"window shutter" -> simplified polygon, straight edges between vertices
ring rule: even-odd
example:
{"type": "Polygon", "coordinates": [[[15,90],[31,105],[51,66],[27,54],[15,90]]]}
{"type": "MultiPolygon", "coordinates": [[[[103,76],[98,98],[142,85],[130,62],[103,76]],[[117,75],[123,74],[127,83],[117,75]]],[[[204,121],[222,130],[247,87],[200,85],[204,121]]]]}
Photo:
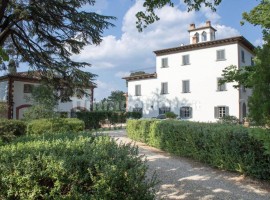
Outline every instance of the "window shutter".
{"type": "Polygon", "coordinates": [[[162,66],[163,68],[168,67],[168,58],[162,58],[162,66]]]}
{"type": "Polygon", "coordinates": [[[169,93],[168,92],[168,83],[165,83],[165,87],[164,85],[165,89],[165,94],[169,93]]]}
{"type": "Polygon", "coordinates": [[[186,92],[190,92],[190,81],[186,81],[186,92]]]}
{"type": "Polygon", "coordinates": [[[192,107],[189,107],[189,115],[190,113],[189,118],[191,118],[193,117],[193,111],[192,107]]]}
{"type": "Polygon", "coordinates": [[[186,82],[182,81],[182,90],[183,94],[185,91],[185,87],[184,83],[186,82]]]}
{"type": "Polygon", "coordinates": [[[183,118],[184,116],[183,107],[181,107],[180,110],[180,118],[183,118]]]}
{"type": "Polygon", "coordinates": [[[217,58],[215,59],[220,60],[220,51],[215,52],[217,53],[217,58]]]}
{"type": "Polygon", "coordinates": [[[141,85],[138,85],[138,94],[140,97],[141,93],[141,85]]]}
{"type": "Polygon", "coordinates": [[[221,59],[225,59],[225,50],[222,50],[221,53],[221,59]]]}
{"type": "Polygon", "coordinates": [[[229,107],[225,107],[225,115],[228,116],[229,116],[229,107]]]}
{"type": "Polygon", "coordinates": [[[214,116],[215,118],[219,118],[219,111],[218,107],[214,107],[214,116]]]}

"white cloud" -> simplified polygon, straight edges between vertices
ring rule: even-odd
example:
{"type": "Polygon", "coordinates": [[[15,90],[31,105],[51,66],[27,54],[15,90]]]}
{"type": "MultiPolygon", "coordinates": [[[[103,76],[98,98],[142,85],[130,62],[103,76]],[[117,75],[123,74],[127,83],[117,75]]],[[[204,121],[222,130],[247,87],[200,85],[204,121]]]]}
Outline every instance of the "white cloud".
{"type": "Polygon", "coordinates": [[[257,46],[261,46],[266,43],[265,42],[262,38],[261,38],[259,38],[255,40],[254,45],[257,46]]]}

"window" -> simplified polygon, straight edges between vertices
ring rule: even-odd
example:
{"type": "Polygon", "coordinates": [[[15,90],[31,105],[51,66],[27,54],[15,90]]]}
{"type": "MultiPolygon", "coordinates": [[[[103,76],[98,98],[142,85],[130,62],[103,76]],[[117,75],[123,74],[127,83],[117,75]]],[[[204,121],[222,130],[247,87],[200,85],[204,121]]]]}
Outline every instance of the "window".
{"type": "Polygon", "coordinates": [[[217,50],[216,52],[217,56],[216,54],[217,58],[215,59],[218,61],[227,59],[225,57],[225,50],[224,49],[222,50],[217,50]]]}
{"type": "Polygon", "coordinates": [[[217,106],[219,107],[215,107],[215,112],[214,110],[215,114],[215,118],[223,118],[224,116],[228,116],[229,114],[229,107],[225,106],[217,106]]]}
{"type": "Polygon", "coordinates": [[[211,41],[214,40],[215,40],[215,33],[213,32],[211,32],[211,41]]]}
{"type": "Polygon", "coordinates": [[[255,58],[251,57],[251,66],[254,66],[254,59],[255,58]]]}
{"type": "Polygon", "coordinates": [[[159,109],[159,114],[165,114],[166,112],[170,112],[171,108],[170,110],[170,107],[162,107],[160,108],[159,109]]]}
{"type": "Polygon", "coordinates": [[[168,58],[162,58],[162,68],[165,68],[169,67],[168,64],[168,58]]]}
{"type": "Polygon", "coordinates": [[[199,35],[200,34],[196,33],[193,38],[194,38],[193,41],[193,43],[198,43],[199,41],[199,35]]]}
{"type": "Polygon", "coordinates": [[[182,58],[182,65],[189,65],[190,64],[189,59],[189,55],[183,55],[182,58]]]}
{"type": "Polygon", "coordinates": [[[134,108],[133,107],[133,112],[137,112],[141,114],[142,116],[142,108],[138,107],[134,108]]]}
{"type": "Polygon", "coordinates": [[[141,85],[135,85],[135,96],[141,96],[141,85]]]}
{"type": "Polygon", "coordinates": [[[182,92],[185,93],[189,93],[190,91],[190,81],[188,80],[183,80],[182,83],[182,92]]]}
{"type": "Polygon", "coordinates": [[[201,36],[202,40],[203,41],[207,41],[207,33],[204,31],[201,36]]]}
{"type": "Polygon", "coordinates": [[[226,91],[226,83],[220,84],[219,82],[224,79],[220,78],[218,78],[217,81],[217,91],[226,91]]]}
{"type": "Polygon", "coordinates": [[[245,62],[245,53],[242,49],[241,51],[241,60],[244,64],[245,62]]]}
{"type": "Polygon", "coordinates": [[[24,84],[24,93],[32,93],[33,87],[33,85],[31,84],[24,84]]]}
{"type": "Polygon", "coordinates": [[[168,83],[166,82],[162,83],[161,84],[161,94],[168,94],[168,83]]]}
{"type": "Polygon", "coordinates": [[[180,118],[183,119],[192,118],[192,107],[181,107],[180,110],[180,118]]]}

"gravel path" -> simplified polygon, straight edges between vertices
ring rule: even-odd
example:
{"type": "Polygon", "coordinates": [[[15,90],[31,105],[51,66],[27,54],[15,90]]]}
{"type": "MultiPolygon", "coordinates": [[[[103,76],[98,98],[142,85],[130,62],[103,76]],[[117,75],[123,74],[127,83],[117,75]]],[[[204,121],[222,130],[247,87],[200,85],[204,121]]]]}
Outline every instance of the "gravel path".
{"type": "Polygon", "coordinates": [[[121,130],[119,131],[111,131],[107,133],[119,142],[128,143],[133,142],[138,145],[140,154],[145,155],[148,161],[149,169],[149,173],[150,177],[155,171],[160,182],[157,186],[157,199],[186,199],[190,200],[197,199],[206,200],[213,199],[240,200],[238,199],[249,200],[270,200],[270,183],[259,181],[245,177],[235,173],[226,172],[212,168],[201,163],[188,159],[169,155],[169,154],[155,148],[147,146],[146,144],[132,141],[131,139],[127,138],[125,130],[121,130]]]}

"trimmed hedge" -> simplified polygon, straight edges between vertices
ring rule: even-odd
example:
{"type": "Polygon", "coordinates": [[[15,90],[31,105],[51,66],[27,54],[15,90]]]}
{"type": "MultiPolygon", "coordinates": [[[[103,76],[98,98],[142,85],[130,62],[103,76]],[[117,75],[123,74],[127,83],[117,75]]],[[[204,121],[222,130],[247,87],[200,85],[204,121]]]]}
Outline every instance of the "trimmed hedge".
{"type": "Polygon", "coordinates": [[[146,200],[154,199],[154,192],[152,188],[156,183],[155,179],[148,180],[146,176],[147,166],[145,162],[138,154],[138,149],[129,145],[119,145],[107,136],[103,136],[95,137],[85,133],[74,134],[70,133],[58,133],[60,134],[32,135],[25,136],[19,138],[9,145],[0,146],[0,199],[94,199],[115,199],[146,200]]]}
{"type": "Polygon", "coordinates": [[[101,127],[100,125],[104,120],[108,120],[110,124],[125,123],[126,123],[127,118],[132,118],[137,119],[141,118],[141,113],[137,112],[124,112],[104,111],[93,111],[89,112],[87,111],[84,111],[80,112],[76,112],[76,114],[77,118],[83,121],[84,121],[86,129],[96,129],[101,127]]]}
{"type": "Polygon", "coordinates": [[[248,175],[262,179],[270,180],[270,131],[256,128],[245,128],[239,125],[213,124],[171,120],[129,120],[127,124],[127,132],[129,137],[135,140],[138,140],[176,155],[188,157],[207,163],[215,167],[231,171],[236,171],[248,175]]]}
{"type": "Polygon", "coordinates": [[[84,122],[81,120],[74,118],[54,118],[50,119],[43,119],[33,120],[27,124],[27,134],[37,134],[50,133],[69,132],[76,132],[83,131],[85,127],[84,122]]]}
{"type": "Polygon", "coordinates": [[[19,136],[25,135],[26,131],[26,125],[23,121],[17,120],[0,119],[0,143],[1,141],[6,142],[8,142],[15,138],[19,136]]]}

